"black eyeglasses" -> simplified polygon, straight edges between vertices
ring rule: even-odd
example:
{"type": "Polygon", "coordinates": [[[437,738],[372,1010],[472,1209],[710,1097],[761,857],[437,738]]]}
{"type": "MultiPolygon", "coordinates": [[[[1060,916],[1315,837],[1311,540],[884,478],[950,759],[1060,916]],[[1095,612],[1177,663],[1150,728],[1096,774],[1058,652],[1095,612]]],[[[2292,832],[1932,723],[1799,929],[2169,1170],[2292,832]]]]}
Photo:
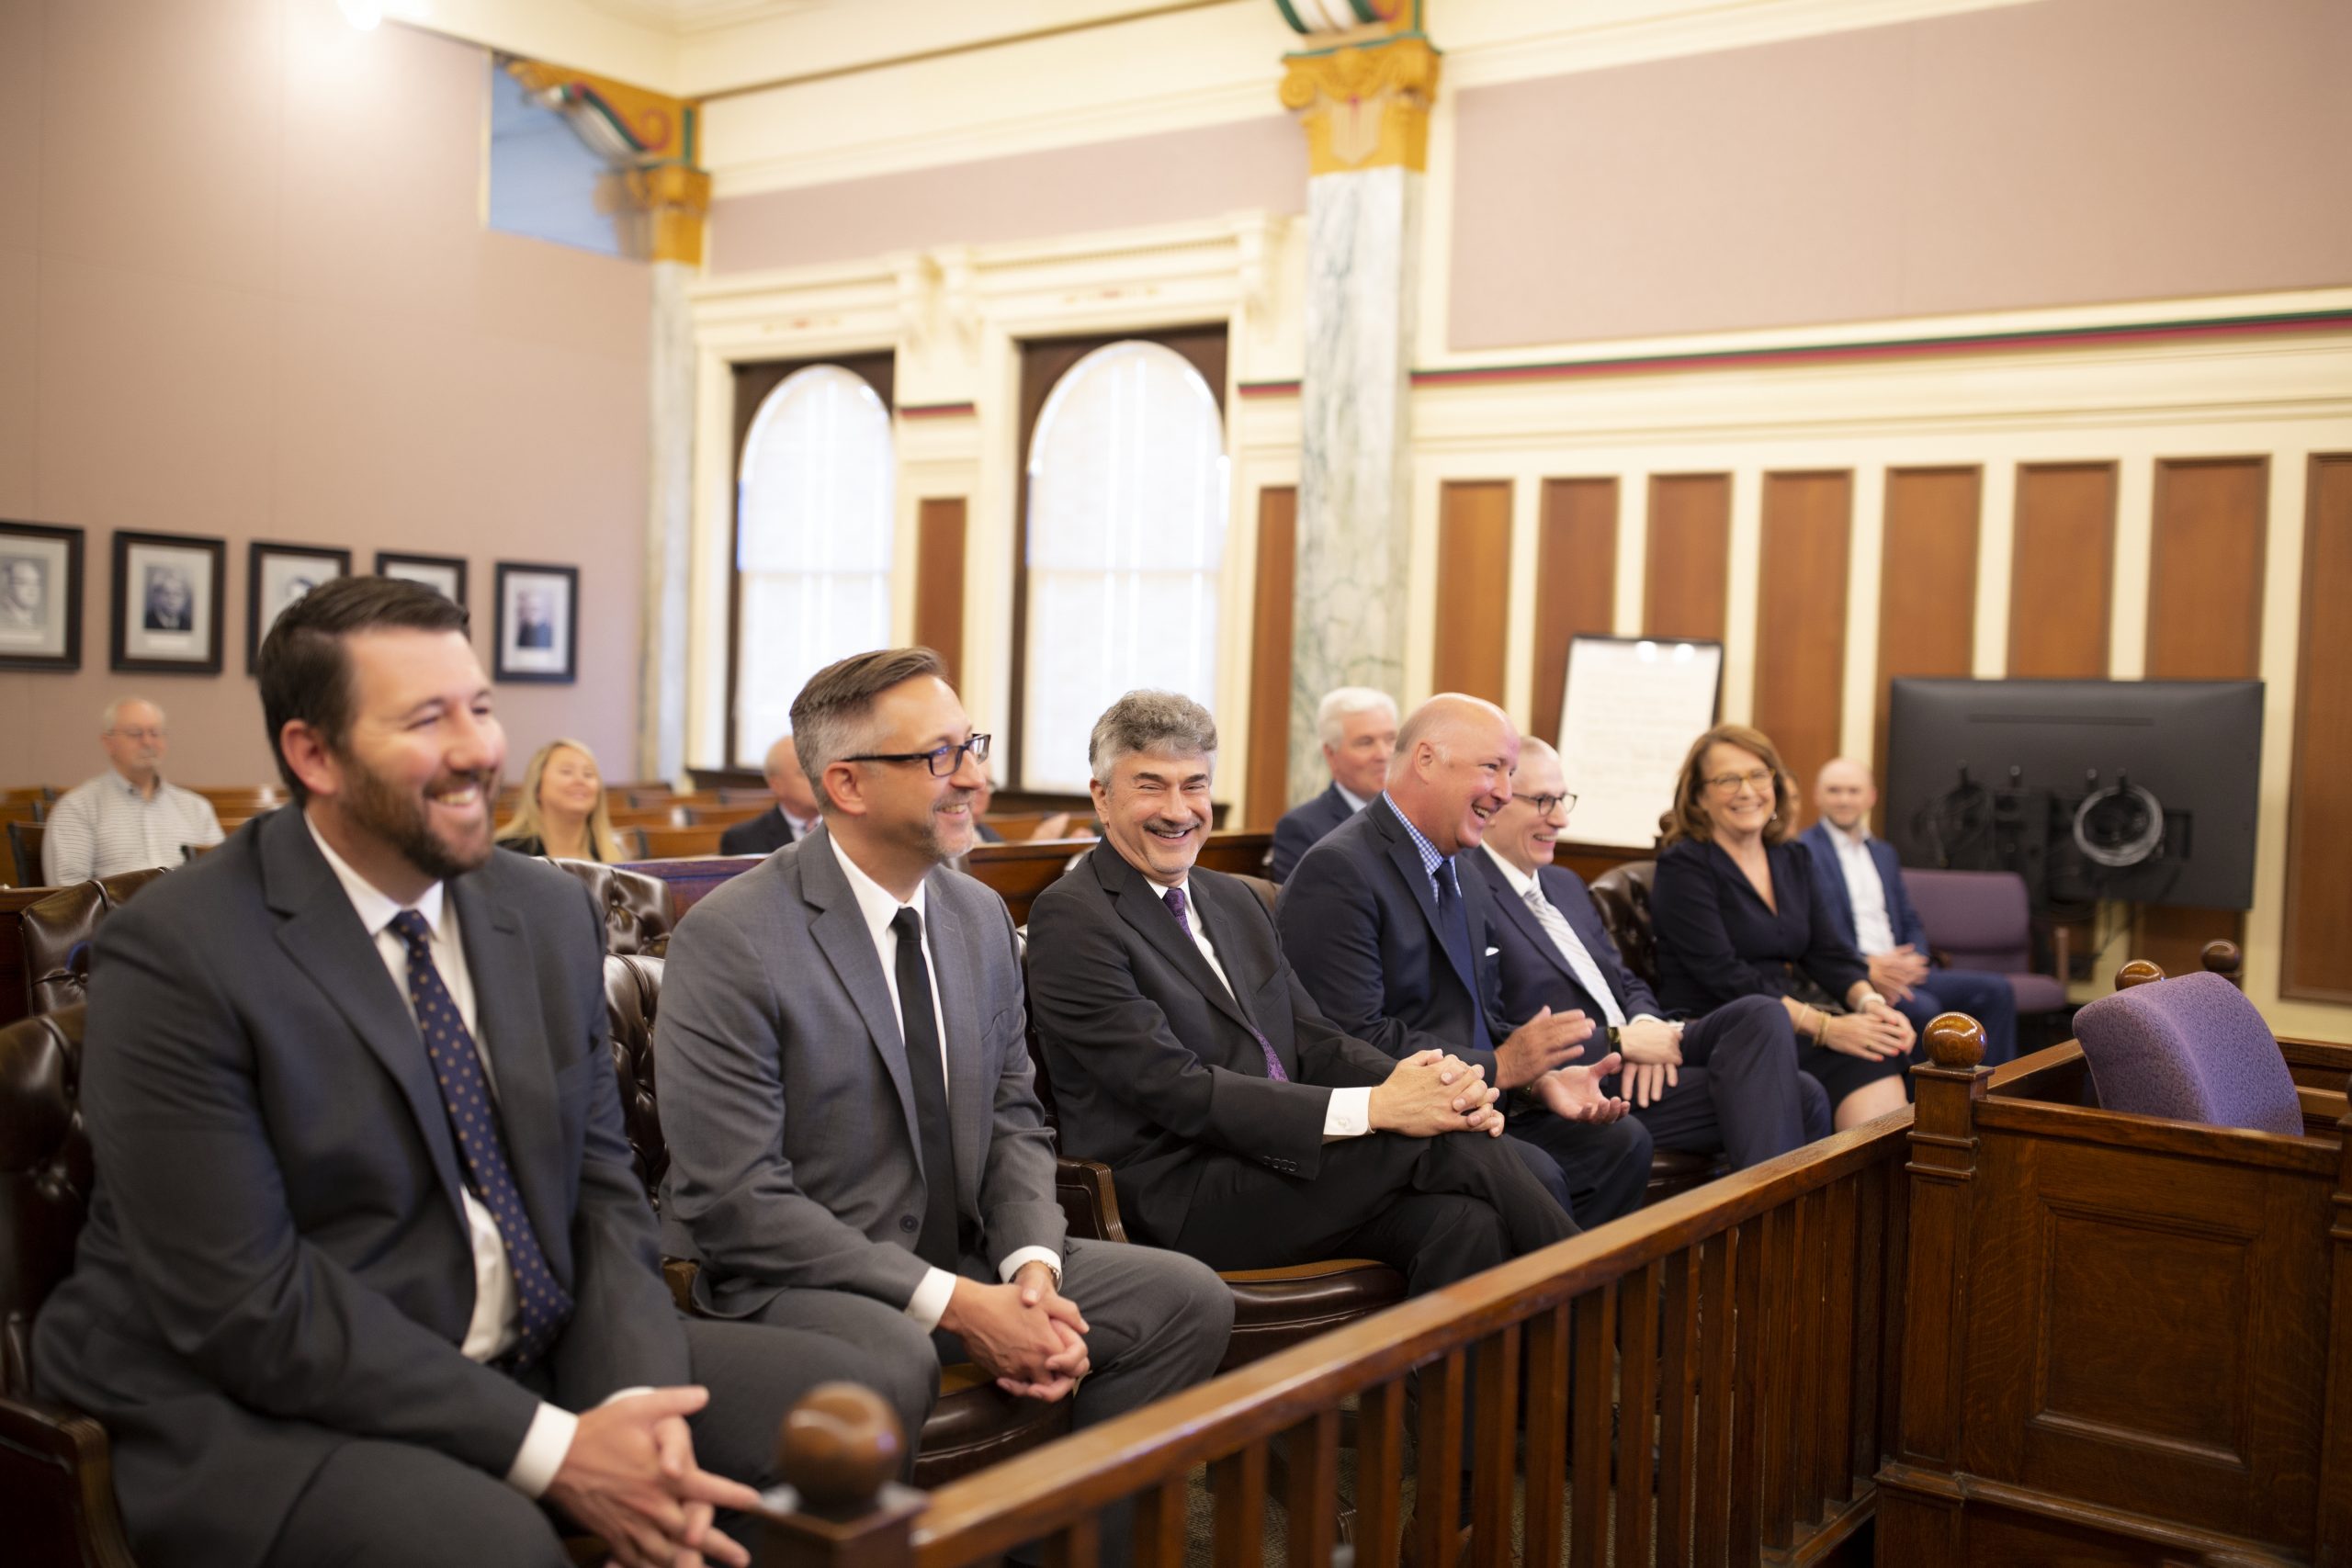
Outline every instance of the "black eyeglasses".
{"type": "Polygon", "coordinates": [[[975,761],[986,762],[989,755],[991,737],[987,734],[975,734],[963,742],[943,746],[933,750],[886,754],[863,754],[842,759],[850,761],[900,762],[925,762],[933,777],[947,777],[958,772],[965,753],[968,752],[975,761]]]}
{"type": "Polygon", "coordinates": [[[1520,797],[1528,801],[1538,817],[1548,818],[1556,807],[1572,811],[1578,796],[1573,793],[1563,793],[1529,795],[1520,797]]]}

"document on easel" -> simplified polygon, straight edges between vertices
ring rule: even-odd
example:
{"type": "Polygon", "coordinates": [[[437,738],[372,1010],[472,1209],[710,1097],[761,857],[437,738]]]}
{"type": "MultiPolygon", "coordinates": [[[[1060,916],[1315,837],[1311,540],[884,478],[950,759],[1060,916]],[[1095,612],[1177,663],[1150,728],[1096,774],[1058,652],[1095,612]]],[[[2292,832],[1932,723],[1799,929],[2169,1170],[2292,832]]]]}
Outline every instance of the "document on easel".
{"type": "Polygon", "coordinates": [[[1577,636],[1569,650],[1559,742],[1567,787],[1578,796],[1565,836],[1566,841],[1611,847],[1648,848],[1655,842],[1660,815],[1671,806],[1679,769],[1690,743],[1717,721],[1724,646],[1718,641],[1577,636]]]}

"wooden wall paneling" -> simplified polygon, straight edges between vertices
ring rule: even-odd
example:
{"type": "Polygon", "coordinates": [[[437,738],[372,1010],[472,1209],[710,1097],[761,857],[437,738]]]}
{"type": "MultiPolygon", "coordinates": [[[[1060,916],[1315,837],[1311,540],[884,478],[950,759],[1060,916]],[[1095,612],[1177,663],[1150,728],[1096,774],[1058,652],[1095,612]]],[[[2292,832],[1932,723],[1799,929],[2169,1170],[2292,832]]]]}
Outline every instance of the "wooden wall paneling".
{"type": "Polygon", "coordinates": [[[917,643],[937,650],[947,666],[949,684],[960,687],[960,665],[963,651],[967,501],[964,497],[924,498],[919,502],[914,636],[917,643]]]}
{"type": "MultiPolygon", "coordinates": [[[[2259,675],[2269,476],[2267,457],[2159,461],[2154,482],[2145,673],[2152,680],[2251,679],[2259,675]]],[[[2203,944],[2217,938],[2244,942],[2244,911],[2151,906],[2140,911],[2132,952],[2174,974],[2196,972],[2203,944]]]]}
{"type": "Polygon", "coordinates": [[[1853,485],[1850,471],[1766,474],[1762,497],[1754,722],[1773,739],[1803,797],[1809,800],[1815,773],[1840,750],[1853,485]]]}
{"type": "Polygon", "coordinates": [[[1725,634],[1731,490],[1729,474],[1653,475],[1649,493],[1643,636],[1718,640],[1725,634]]]}
{"type": "MultiPolygon", "coordinates": [[[[1983,469],[1973,467],[1891,469],[1886,479],[1880,581],[1880,614],[1875,671],[1875,767],[1882,781],[1886,773],[1891,682],[1905,677],[1967,677],[1972,673],[1982,508],[1983,469]]],[[[1883,829],[1883,801],[1877,813],[1877,828],[1883,829]]]]}
{"type": "Polygon", "coordinates": [[[2010,677],[2104,678],[2108,675],[2113,576],[2117,471],[2112,462],[2019,465],[2016,495],[2007,669],[2010,677]]]}
{"type": "Polygon", "coordinates": [[[1268,486],[1259,492],[1257,553],[1250,685],[1248,771],[1245,783],[1243,825],[1250,829],[1271,829],[1286,808],[1296,547],[1296,488],[1292,486],[1268,486]]]}
{"type": "Polygon", "coordinates": [[[1512,485],[1510,481],[1448,481],[1441,487],[1432,690],[1460,692],[1501,703],[1505,697],[1512,485]]]}
{"type": "Polygon", "coordinates": [[[2352,453],[2314,457],[2309,479],[2290,816],[2280,993],[2283,997],[2338,1002],[2352,1001],[2352,879],[2345,871],[2352,862],[2352,619],[2344,607],[2352,598],[2352,453]]]}
{"type": "Polygon", "coordinates": [[[1542,493],[1534,617],[1532,730],[1536,737],[1556,744],[1565,694],[1566,661],[1572,641],[1577,635],[1608,635],[1613,631],[1620,482],[1612,478],[1547,479],[1542,493]]]}

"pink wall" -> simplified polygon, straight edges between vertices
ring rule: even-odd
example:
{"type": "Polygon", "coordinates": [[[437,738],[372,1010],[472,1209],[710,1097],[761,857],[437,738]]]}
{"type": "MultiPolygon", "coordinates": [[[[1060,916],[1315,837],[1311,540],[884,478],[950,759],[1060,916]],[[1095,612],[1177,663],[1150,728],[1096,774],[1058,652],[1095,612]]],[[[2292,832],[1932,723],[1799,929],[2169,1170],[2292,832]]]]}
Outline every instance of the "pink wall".
{"type": "Polygon", "coordinates": [[[2352,5],[2332,0],[2048,0],[1917,22],[1462,92],[1459,100],[1449,342],[1458,349],[2352,284],[2352,203],[2345,199],[2352,107],[2342,67],[2352,55],[2352,5]]]}
{"type": "Polygon", "coordinates": [[[580,683],[571,687],[504,686],[497,694],[516,760],[554,733],[579,734],[618,773],[629,773],[638,694],[650,289],[644,266],[485,231],[481,221],[487,69],[483,51],[393,26],[357,34],[322,0],[0,0],[0,518],[77,525],[86,530],[83,669],[77,675],[0,673],[0,784],[72,784],[97,771],[96,713],[111,697],[136,693],[166,705],[175,739],[170,774],[189,784],[261,784],[275,776],[244,654],[246,542],[257,538],[348,547],[362,571],[379,548],[468,557],[478,649],[489,655],[494,559],[574,562],[582,567],[580,683]],[[111,535],[117,528],[224,536],[230,544],[223,673],[210,677],[110,674],[107,669],[111,535]]]}
{"type": "Polygon", "coordinates": [[[733,197],[713,203],[711,271],[736,272],[866,257],[941,243],[987,243],[1149,225],[1250,210],[1292,213],[1304,211],[1306,176],[1305,138],[1289,117],[1278,115],[1205,128],[953,164],[852,181],[733,197]]]}

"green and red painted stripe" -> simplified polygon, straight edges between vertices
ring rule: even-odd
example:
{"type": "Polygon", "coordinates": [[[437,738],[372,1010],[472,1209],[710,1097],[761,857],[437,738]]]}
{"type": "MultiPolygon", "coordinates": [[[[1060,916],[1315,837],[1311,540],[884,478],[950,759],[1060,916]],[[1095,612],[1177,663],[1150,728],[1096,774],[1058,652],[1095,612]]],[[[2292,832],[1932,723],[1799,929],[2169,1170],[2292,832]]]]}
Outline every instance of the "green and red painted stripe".
{"type": "MultiPolygon", "coordinates": [[[[1735,349],[1519,365],[1414,370],[1409,377],[1414,387],[1440,387],[1574,379],[1588,377],[1911,358],[2015,350],[2142,343],[2196,338],[2241,337],[2352,329],[2352,309],[2138,323],[1746,349],[1735,349]]],[[[1244,398],[1295,396],[1298,381],[1244,382],[1238,389],[1244,398]]]]}

